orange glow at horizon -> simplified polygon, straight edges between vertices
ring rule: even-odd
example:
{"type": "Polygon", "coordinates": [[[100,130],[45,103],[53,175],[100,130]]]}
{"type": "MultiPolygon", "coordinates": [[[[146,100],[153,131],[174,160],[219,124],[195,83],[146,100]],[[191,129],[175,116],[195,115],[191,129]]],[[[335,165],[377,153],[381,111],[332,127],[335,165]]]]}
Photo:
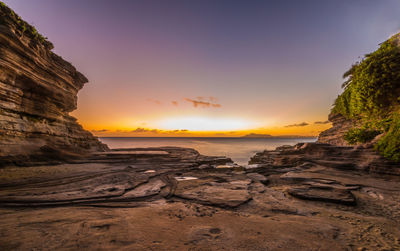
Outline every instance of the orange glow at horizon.
{"type": "Polygon", "coordinates": [[[326,120],[338,94],[342,92],[343,74],[360,56],[375,50],[379,43],[398,30],[398,19],[399,1],[373,1],[369,4],[348,4],[346,0],[332,5],[328,0],[318,5],[294,0],[288,16],[288,5],[282,1],[258,1],[249,5],[245,0],[235,4],[210,1],[186,1],[182,4],[160,1],[156,5],[151,1],[122,1],[118,4],[94,4],[90,1],[50,1],[4,0],[4,2],[32,24],[55,45],[53,52],[71,62],[76,69],[88,78],[89,82],[78,93],[78,108],[71,113],[85,129],[98,136],[118,136],[123,137],[146,136],[150,137],[175,136],[239,137],[251,133],[277,135],[315,136],[332,125],[326,120]],[[311,9],[319,15],[309,15],[311,9]]]}
{"type": "Polygon", "coordinates": [[[257,123],[240,119],[222,119],[199,117],[177,117],[179,118],[161,119],[153,123],[157,127],[148,126],[146,122],[141,125],[131,127],[114,125],[109,127],[93,126],[84,127],[95,135],[101,137],[241,137],[251,133],[260,134],[267,134],[273,136],[306,136],[315,137],[322,131],[331,127],[331,123],[305,123],[308,125],[303,125],[281,126],[273,125],[265,127],[250,127],[258,125],[257,123]]]}
{"type": "Polygon", "coordinates": [[[168,130],[184,130],[201,132],[218,131],[228,131],[245,130],[252,127],[255,123],[243,119],[227,118],[218,118],[196,117],[179,117],[175,118],[170,118],[161,120],[157,122],[157,126],[161,129],[168,130]]]}

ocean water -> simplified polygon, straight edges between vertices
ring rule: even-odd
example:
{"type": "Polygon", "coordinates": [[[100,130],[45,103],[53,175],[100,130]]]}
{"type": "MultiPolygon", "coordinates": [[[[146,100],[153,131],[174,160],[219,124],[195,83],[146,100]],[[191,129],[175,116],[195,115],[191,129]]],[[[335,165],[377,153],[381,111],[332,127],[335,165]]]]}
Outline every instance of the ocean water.
{"type": "Polygon", "coordinates": [[[148,147],[174,146],[181,147],[192,148],[204,155],[215,156],[226,156],[231,158],[235,162],[241,165],[247,164],[250,158],[256,153],[265,150],[272,150],[279,146],[286,145],[293,145],[300,142],[315,142],[318,138],[224,138],[184,137],[186,138],[178,137],[171,138],[161,137],[103,137],[99,139],[111,148],[125,148],[148,147]]]}

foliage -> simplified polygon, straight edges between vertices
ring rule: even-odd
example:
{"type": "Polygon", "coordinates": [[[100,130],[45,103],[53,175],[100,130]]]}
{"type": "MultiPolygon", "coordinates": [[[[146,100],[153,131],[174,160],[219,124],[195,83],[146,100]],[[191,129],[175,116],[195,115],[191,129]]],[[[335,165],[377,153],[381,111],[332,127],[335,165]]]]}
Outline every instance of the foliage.
{"type": "Polygon", "coordinates": [[[365,128],[352,128],[354,129],[350,129],[344,136],[344,138],[348,143],[352,144],[361,143],[365,143],[373,139],[382,132],[365,128]]]}
{"type": "Polygon", "coordinates": [[[391,159],[395,161],[400,161],[400,115],[396,114],[398,115],[395,115],[390,127],[386,134],[380,139],[375,147],[384,157],[391,159]]]}
{"type": "Polygon", "coordinates": [[[384,133],[384,136],[377,142],[376,149],[384,156],[393,160],[400,161],[400,121],[399,117],[400,105],[400,49],[397,40],[400,35],[396,35],[380,45],[380,48],[372,53],[365,55],[365,58],[353,65],[343,76],[346,79],[342,86],[344,89],[343,93],[339,95],[334,104],[332,111],[333,114],[340,114],[349,119],[360,122],[361,127],[350,129],[345,135],[345,140],[351,144],[362,143],[370,141],[379,133],[384,133]]]}
{"type": "Polygon", "coordinates": [[[0,1],[0,24],[14,24],[16,28],[20,33],[21,35],[25,35],[42,44],[48,48],[50,50],[54,48],[53,44],[47,40],[47,38],[40,34],[36,29],[36,28],[26,22],[18,15],[4,3],[0,1]]]}
{"type": "Polygon", "coordinates": [[[352,66],[350,70],[345,73],[343,77],[348,78],[343,85],[345,89],[343,93],[336,100],[332,112],[341,114],[348,118],[359,118],[365,116],[384,117],[393,105],[399,103],[400,85],[400,49],[390,39],[382,44],[378,50],[370,54],[367,54],[362,61],[352,66]]]}

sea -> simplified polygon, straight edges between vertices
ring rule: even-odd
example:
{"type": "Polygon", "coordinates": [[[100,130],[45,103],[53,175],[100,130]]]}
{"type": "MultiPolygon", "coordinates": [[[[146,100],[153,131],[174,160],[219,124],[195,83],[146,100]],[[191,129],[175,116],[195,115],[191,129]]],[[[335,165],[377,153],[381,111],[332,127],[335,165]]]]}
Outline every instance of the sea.
{"type": "Polygon", "coordinates": [[[229,157],[236,163],[240,165],[246,165],[251,157],[255,155],[255,153],[265,150],[274,150],[276,147],[284,145],[294,145],[301,142],[315,142],[317,138],[253,138],[246,138],[208,137],[101,137],[100,140],[112,149],[119,148],[155,147],[169,146],[173,146],[191,148],[197,150],[200,154],[212,156],[224,156],[229,157]]]}

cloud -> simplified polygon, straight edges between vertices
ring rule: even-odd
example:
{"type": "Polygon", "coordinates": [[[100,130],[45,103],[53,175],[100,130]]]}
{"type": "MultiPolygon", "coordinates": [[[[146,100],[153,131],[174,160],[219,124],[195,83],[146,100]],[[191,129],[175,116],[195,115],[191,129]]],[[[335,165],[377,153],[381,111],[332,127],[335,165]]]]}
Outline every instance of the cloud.
{"type": "Polygon", "coordinates": [[[91,132],[98,133],[104,132],[108,132],[110,130],[104,129],[100,129],[102,130],[91,130],[91,132]]]}
{"type": "Polygon", "coordinates": [[[331,122],[327,120],[328,121],[317,121],[313,123],[315,124],[327,124],[331,122]]]}
{"type": "Polygon", "coordinates": [[[192,103],[194,107],[210,107],[210,103],[208,102],[203,101],[199,100],[195,100],[187,98],[185,98],[185,101],[190,102],[192,103]]]}
{"type": "Polygon", "coordinates": [[[207,97],[201,96],[196,97],[197,100],[202,101],[208,101],[214,103],[218,101],[218,100],[217,98],[212,96],[207,97]]]}
{"type": "Polygon", "coordinates": [[[309,125],[309,123],[303,122],[301,123],[288,125],[284,127],[301,127],[309,125]]]}
{"type": "Polygon", "coordinates": [[[196,99],[185,98],[185,101],[192,103],[194,107],[198,107],[209,108],[211,107],[216,108],[220,108],[221,106],[221,104],[215,103],[216,99],[217,98],[211,97],[196,97],[196,99]]]}
{"type": "Polygon", "coordinates": [[[176,101],[171,101],[172,105],[177,106],[178,106],[178,102],[176,101]]]}
{"type": "Polygon", "coordinates": [[[218,99],[216,97],[210,96],[209,98],[209,102],[210,101],[214,103],[218,102],[218,99]]]}
{"type": "Polygon", "coordinates": [[[152,129],[151,129],[139,127],[135,129],[130,131],[121,131],[121,132],[138,133],[158,133],[156,134],[162,133],[180,133],[189,132],[189,130],[185,129],[168,130],[152,129]]]}
{"type": "Polygon", "coordinates": [[[175,130],[163,131],[163,133],[180,133],[187,132],[190,130],[184,129],[177,129],[175,130]]]}
{"type": "Polygon", "coordinates": [[[144,128],[138,127],[140,128],[137,128],[133,130],[129,131],[132,133],[141,133],[148,132],[157,133],[161,132],[157,129],[150,129],[144,128]]]}
{"type": "Polygon", "coordinates": [[[158,100],[154,100],[156,99],[147,98],[149,99],[146,99],[146,101],[154,103],[159,105],[162,103],[158,100]]]}

